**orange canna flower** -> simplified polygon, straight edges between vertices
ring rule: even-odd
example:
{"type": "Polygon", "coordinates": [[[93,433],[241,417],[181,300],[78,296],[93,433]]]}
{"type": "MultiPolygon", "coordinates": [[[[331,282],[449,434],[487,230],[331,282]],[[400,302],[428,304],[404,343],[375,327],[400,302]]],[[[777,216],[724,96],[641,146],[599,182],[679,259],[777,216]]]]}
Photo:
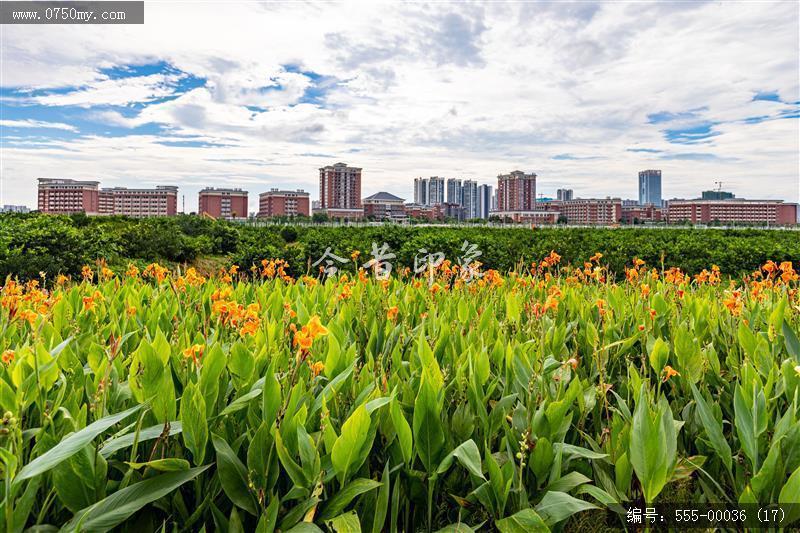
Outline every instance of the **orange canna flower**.
{"type": "Polygon", "coordinates": [[[398,313],[399,310],[397,306],[391,306],[387,311],[387,319],[392,320],[393,320],[397,317],[398,313]]]}
{"type": "Polygon", "coordinates": [[[14,360],[15,356],[15,351],[10,349],[6,349],[2,354],[2,362],[7,365],[11,363],[14,360]]]}
{"type": "Polygon", "coordinates": [[[640,332],[645,330],[645,325],[641,324],[638,327],[638,329],[640,332]]]}
{"type": "Polygon", "coordinates": [[[643,298],[645,298],[649,296],[650,292],[650,286],[646,284],[642,284],[641,287],[641,294],[643,298]]]}
{"type": "Polygon", "coordinates": [[[18,317],[21,320],[25,320],[32,326],[35,322],[37,317],[38,317],[37,313],[31,310],[27,309],[19,312],[18,317]]]}
{"type": "Polygon", "coordinates": [[[316,338],[319,336],[328,334],[328,329],[321,324],[320,319],[318,315],[314,315],[310,320],[307,326],[309,334],[312,339],[316,338]]]}
{"type": "Polygon", "coordinates": [[[195,365],[199,365],[200,358],[202,357],[204,350],[204,346],[199,344],[194,344],[183,351],[184,358],[190,358],[194,361],[195,365]]]}
{"type": "Polygon", "coordinates": [[[590,262],[599,262],[600,260],[603,256],[603,254],[599,252],[598,252],[591,256],[590,258],[590,262]]]}
{"type": "Polygon", "coordinates": [[[324,363],[320,361],[317,361],[312,364],[309,364],[312,374],[313,378],[319,375],[324,369],[324,363]]]}
{"type": "Polygon", "coordinates": [[[668,381],[671,377],[676,376],[680,376],[680,373],[672,368],[672,367],[668,365],[664,367],[663,372],[664,373],[663,382],[664,382],[668,381]]]}

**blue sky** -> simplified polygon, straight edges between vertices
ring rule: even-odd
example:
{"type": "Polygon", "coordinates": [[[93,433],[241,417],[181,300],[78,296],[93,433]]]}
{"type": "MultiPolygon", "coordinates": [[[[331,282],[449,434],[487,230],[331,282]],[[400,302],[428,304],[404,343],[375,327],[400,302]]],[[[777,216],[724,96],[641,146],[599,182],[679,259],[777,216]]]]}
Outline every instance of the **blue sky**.
{"type": "Polygon", "coordinates": [[[251,210],[256,210],[257,194],[272,187],[304,188],[317,198],[317,168],[343,160],[364,168],[363,196],[384,190],[410,200],[414,177],[436,175],[493,183],[497,174],[519,169],[539,174],[539,191],[551,197],[557,188],[570,187],[581,197],[607,196],[636,197],[636,172],[649,167],[662,169],[664,197],[694,197],[719,182],[739,196],[798,200],[800,182],[799,8],[797,2],[529,3],[225,3],[147,3],[145,26],[4,26],[0,54],[1,203],[34,205],[36,177],[98,178],[107,186],[179,185],[189,211],[196,209],[198,189],[208,185],[244,187],[250,191],[251,210]]]}

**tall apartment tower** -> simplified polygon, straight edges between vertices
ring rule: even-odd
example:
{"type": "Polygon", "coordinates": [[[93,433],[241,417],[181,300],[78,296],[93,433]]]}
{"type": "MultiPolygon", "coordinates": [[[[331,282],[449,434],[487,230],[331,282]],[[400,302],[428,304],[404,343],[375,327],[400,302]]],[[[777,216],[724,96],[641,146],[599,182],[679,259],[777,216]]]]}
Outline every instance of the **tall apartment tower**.
{"type": "Polygon", "coordinates": [[[504,212],[527,211],[532,211],[536,210],[536,179],[537,175],[534,173],[526,174],[520,170],[516,170],[506,175],[498,175],[497,206],[497,210],[504,212]]]}
{"type": "Polygon", "coordinates": [[[320,209],[326,212],[332,218],[363,218],[363,210],[361,198],[361,178],[362,168],[350,167],[345,163],[340,162],[319,169],[320,209]]]}
{"type": "Polygon", "coordinates": [[[83,213],[89,213],[94,214],[99,213],[99,181],[82,181],[70,179],[48,178],[38,178],[38,210],[44,213],[60,214],[83,213]]]}
{"type": "Polygon", "coordinates": [[[419,177],[421,178],[415,178],[414,183],[414,203],[420,205],[428,205],[428,179],[419,177]]]}
{"type": "Polygon", "coordinates": [[[645,170],[639,172],[639,205],[652,204],[659,207],[662,207],[661,170],[645,170]]]}
{"type": "Polygon", "coordinates": [[[488,219],[493,208],[493,199],[492,186],[484,184],[478,186],[477,190],[478,200],[478,218],[484,219],[488,219]]]}
{"type": "Polygon", "coordinates": [[[219,188],[204,188],[199,193],[199,214],[206,214],[216,218],[230,219],[247,218],[248,214],[248,192],[238,188],[233,189],[219,188]]]}
{"type": "Polygon", "coordinates": [[[428,205],[433,205],[431,206],[439,205],[445,202],[445,178],[435,176],[428,179],[428,205]]]}
{"type": "Polygon", "coordinates": [[[478,200],[478,185],[476,181],[470,180],[466,180],[463,182],[462,195],[463,200],[461,205],[464,209],[464,215],[466,220],[469,220],[479,218],[478,200]]]}
{"type": "Polygon", "coordinates": [[[557,200],[562,201],[568,201],[573,199],[574,193],[572,189],[557,189],[557,200]]]}
{"type": "Polygon", "coordinates": [[[448,178],[447,181],[447,203],[454,204],[463,205],[462,190],[462,185],[461,180],[454,178],[448,178]]]}

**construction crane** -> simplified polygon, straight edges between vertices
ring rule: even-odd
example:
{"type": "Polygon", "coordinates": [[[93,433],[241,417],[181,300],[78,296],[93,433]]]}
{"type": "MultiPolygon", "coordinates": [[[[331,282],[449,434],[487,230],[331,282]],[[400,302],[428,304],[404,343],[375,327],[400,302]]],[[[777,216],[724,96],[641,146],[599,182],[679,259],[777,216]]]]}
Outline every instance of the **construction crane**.
{"type": "Polygon", "coordinates": [[[723,184],[723,182],[721,181],[717,181],[716,180],[715,185],[717,185],[717,189],[715,189],[719,192],[721,192],[723,184]]]}

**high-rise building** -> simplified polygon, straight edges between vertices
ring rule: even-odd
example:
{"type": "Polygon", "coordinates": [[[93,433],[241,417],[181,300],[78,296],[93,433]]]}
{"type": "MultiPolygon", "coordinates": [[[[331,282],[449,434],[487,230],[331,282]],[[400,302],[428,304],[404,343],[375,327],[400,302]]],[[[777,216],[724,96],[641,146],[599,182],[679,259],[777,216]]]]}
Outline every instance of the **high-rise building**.
{"type": "Polygon", "coordinates": [[[652,204],[661,208],[662,204],[661,170],[645,170],[639,172],[639,205],[652,204]]]}
{"type": "Polygon", "coordinates": [[[59,214],[85,213],[90,214],[97,214],[99,210],[99,181],[83,181],[70,179],[50,178],[38,178],[38,210],[44,213],[59,214]]]}
{"type": "Polygon", "coordinates": [[[479,218],[478,200],[478,185],[476,181],[470,180],[464,180],[462,188],[462,201],[460,205],[464,208],[464,216],[466,220],[469,220],[479,218]]]}
{"type": "Polygon", "coordinates": [[[521,171],[517,170],[505,175],[498,175],[497,198],[497,211],[504,212],[532,211],[536,210],[536,180],[537,176],[535,173],[527,174],[521,171]]]}
{"type": "Polygon", "coordinates": [[[153,189],[117,187],[99,189],[99,213],[103,214],[136,217],[171,216],[177,215],[177,200],[178,186],[157,186],[153,189]]]}
{"type": "Polygon", "coordinates": [[[414,179],[414,204],[419,205],[428,206],[428,179],[419,177],[414,179]]]}
{"type": "Polygon", "coordinates": [[[361,198],[361,178],[362,168],[350,167],[345,163],[340,162],[319,169],[320,197],[320,210],[324,211],[330,218],[363,218],[363,212],[361,198]]]}
{"type": "Polygon", "coordinates": [[[309,203],[310,197],[309,193],[299,189],[294,191],[274,189],[259,194],[259,208],[258,217],[267,218],[271,217],[284,216],[292,217],[297,216],[310,216],[310,212],[309,203]]]}
{"type": "Polygon", "coordinates": [[[719,190],[712,190],[708,191],[702,191],[702,200],[726,200],[735,198],[735,195],[733,193],[719,190]]]}
{"type": "Polygon", "coordinates": [[[429,178],[428,187],[428,203],[433,206],[441,204],[445,202],[445,178],[436,176],[429,178]]]}
{"type": "Polygon", "coordinates": [[[454,178],[448,178],[447,181],[447,203],[463,205],[462,190],[462,184],[461,180],[454,178]]]}
{"type": "Polygon", "coordinates": [[[488,219],[493,208],[493,199],[492,186],[490,185],[483,184],[478,186],[477,194],[478,196],[478,218],[484,219],[488,219]]]}
{"type": "Polygon", "coordinates": [[[565,201],[572,200],[574,196],[573,194],[573,190],[571,189],[558,189],[557,192],[557,200],[561,201],[565,201]]]}
{"type": "Polygon", "coordinates": [[[199,193],[199,214],[205,214],[215,218],[232,219],[243,218],[247,218],[248,214],[248,192],[238,188],[204,188],[199,193]]]}

